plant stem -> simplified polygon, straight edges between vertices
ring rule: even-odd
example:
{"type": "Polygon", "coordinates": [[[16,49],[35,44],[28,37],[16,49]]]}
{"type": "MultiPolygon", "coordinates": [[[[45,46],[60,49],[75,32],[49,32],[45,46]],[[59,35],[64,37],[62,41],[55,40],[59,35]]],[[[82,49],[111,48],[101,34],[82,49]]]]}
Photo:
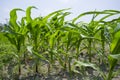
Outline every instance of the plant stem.
{"type": "Polygon", "coordinates": [[[117,60],[113,60],[112,63],[112,64],[109,71],[108,75],[107,80],[112,80],[113,75],[113,71],[117,63],[117,60]]]}
{"type": "Polygon", "coordinates": [[[38,63],[36,63],[35,69],[36,71],[34,72],[38,73],[38,63]]]}
{"type": "Polygon", "coordinates": [[[18,58],[19,56],[18,65],[18,74],[20,78],[21,72],[21,61],[20,52],[20,48],[18,51],[18,58]]]}
{"type": "MultiPolygon", "coordinates": [[[[102,55],[104,55],[105,51],[105,39],[104,30],[104,26],[102,30],[101,29],[101,33],[102,45],[102,55]]],[[[103,60],[103,58],[101,62],[105,62],[103,60]]]]}
{"type": "Polygon", "coordinates": [[[21,74],[21,64],[19,62],[19,77],[21,74]]]}
{"type": "Polygon", "coordinates": [[[71,63],[72,57],[69,57],[69,66],[68,64],[69,68],[70,78],[72,76],[71,67],[71,63]]]}
{"type": "Polygon", "coordinates": [[[88,50],[89,58],[89,62],[91,62],[92,57],[91,50],[91,46],[92,40],[90,39],[87,41],[89,42],[88,46],[88,50]]]}
{"type": "Polygon", "coordinates": [[[77,51],[76,56],[77,61],[79,58],[79,50],[80,49],[76,48],[76,53],[77,51]]]}

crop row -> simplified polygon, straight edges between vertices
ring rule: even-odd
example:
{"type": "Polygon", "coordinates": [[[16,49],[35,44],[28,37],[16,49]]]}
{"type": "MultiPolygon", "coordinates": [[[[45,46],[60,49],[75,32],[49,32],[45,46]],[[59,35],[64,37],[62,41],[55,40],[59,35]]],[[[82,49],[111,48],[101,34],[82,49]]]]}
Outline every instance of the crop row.
{"type": "MultiPolygon", "coordinates": [[[[14,64],[13,68],[14,68],[16,64],[18,68],[16,73],[19,75],[19,79],[22,74],[22,65],[23,65],[27,66],[29,61],[33,61],[34,71],[35,74],[40,74],[43,72],[39,71],[39,67],[43,67],[39,63],[43,63],[47,64],[48,74],[52,73],[52,68],[54,68],[54,66],[58,66],[62,70],[68,72],[70,76],[74,75],[75,74],[79,74],[86,75],[87,70],[85,69],[92,69],[97,72],[101,79],[108,80],[112,80],[113,77],[117,76],[120,72],[116,67],[116,66],[120,66],[118,62],[120,58],[120,17],[110,20],[106,20],[113,16],[118,15],[119,17],[120,11],[115,10],[93,11],[86,12],[81,14],[75,18],[69,21],[64,19],[66,18],[65,17],[70,15],[69,9],[64,9],[56,11],[51,13],[46,16],[42,17],[31,18],[31,10],[32,8],[36,9],[37,8],[33,6],[29,6],[25,11],[19,8],[14,9],[10,11],[10,16],[9,23],[5,24],[3,29],[0,34],[3,39],[3,41],[1,38],[0,53],[1,61],[0,67],[1,71],[5,69],[2,68],[8,65],[12,65],[13,62],[14,64]],[[78,21],[80,18],[85,16],[87,15],[91,15],[93,16],[90,22],[86,22],[78,21]],[[17,11],[21,11],[26,13],[27,14],[23,17],[22,17],[20,21],[17,20],[18,14],[17,16],[17,11]],[[103,65],[106,70],[107,71],[105,71],[99,66],[103,65]]],[[[11,70],[10,74],[14,74],[12,72],[11,70]]],[[[1,72],[1,74],[1,79],[3,76],[1,72]]]]}

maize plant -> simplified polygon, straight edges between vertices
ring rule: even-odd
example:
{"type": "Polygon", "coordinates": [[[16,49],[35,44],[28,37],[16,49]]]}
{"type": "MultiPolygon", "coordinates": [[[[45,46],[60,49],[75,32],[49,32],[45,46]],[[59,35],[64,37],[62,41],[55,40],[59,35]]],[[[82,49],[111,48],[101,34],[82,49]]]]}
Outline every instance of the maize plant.
{"type": "Polygon", "coordinates": [[[13,55],[15,56],[18,63],[19,71],[18,72],[19,78],[20,76],[22,71],[21,70],[21,59],[23,54],[22,51],[22,46],[24,46],[25,39],[26,33],[26,29],[24,25],[21,25],[24,23],[20,22],[22,23],[20,24],[17,23],[17,16],[16,12],[19,11],[24,11],[21,9],[13,9],[10,13],[10,19],[9,24],[5,26],[5,36],[7,37],[11,44],[15,46],[16,48],[16,54],[13,55]]]}

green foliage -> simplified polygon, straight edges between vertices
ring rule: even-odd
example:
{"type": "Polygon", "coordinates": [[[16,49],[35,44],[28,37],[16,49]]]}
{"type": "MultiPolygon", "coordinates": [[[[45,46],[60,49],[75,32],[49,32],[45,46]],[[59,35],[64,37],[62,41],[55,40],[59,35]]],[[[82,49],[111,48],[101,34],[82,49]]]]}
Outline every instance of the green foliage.
{"type": "MultiPolygon", "coordinates": [[[[35,64],[35,73],[39,73],[39,68],[40,64],[39,63],[44,61],[48,63],[49,64],[48,68],[48,72],[50,72],[51,68],[53,68],[56,61],[59,63],[59,67],[62,67],[63,70],[67,71],[71,74],[73,73],[71,72],[79,73],[83,73],[78,70],[76,70],[76,67],[79,67],[80,70],[84,71],[83,74],[87,71],[83,70],[87,68],[87,67],[92,68],[98,72],[100,77],[101,77],[106,80],[112,80],[113,77],[119,73],[119,70],[116,74],[114,70],[116,66],[120,56],[119,54],[120,50],[119,51],[120,45],[120,18],[112,19],[114,20],[109,21],[105,20],[115,15],[119,15],[120,11],[114,10],[95,11],[91,11],[83,13],[79,15],[75,18],[70,21],[66,21],[65,18],[67,16],[71,13],[66,11],[69,9],[63,9],[56,11],[53,12],[43,17],[39,17],[33,18],[31,16],[31,11],[33,8],[38,9],[34,6],[30,6],[25,11],[21,9],[17,8],[10,11],[10,18],[9,23],[5,25],[4,30],[3,34],[2,32],[2,37],[6,37],[6,39],[4,39],[9,41],[9,46],[12,45],[13,47],[17,49],[15,51],[11,49],[10,48],[10,52],[12,53],[8,54],[13,56],[9,56],[8,60],[12,57],[16,58],[17,61],[19,66],[19,75],[21,75],[21,65],[23,60],[26,60],[27,56],[24,55],[29,55],[33,58],[32,59],[35,64]],[[93,16],[90,22],[77,22],[77,20],[87,15],[91,15],[93,16]],[[23,17],[22,17],[20,21],[17,21],[17,11],[21,11],[26,13],[27,14],[23,17]],[[104,63],[106,67],[105,68],[109,71],[102,71],[101,67],[98,67],[103,63],[104,63]]],[[[6,54],[6,50],[9,50],[9,47],[5,47],[8,49],[6,49],[1,52],[2,54],[0,57],[4,58],[0,60],[3,64],[2,60],[6,60],[5,55],[7,58],[6,54]]],[[[0,46],[0,49],[3,49],[7,44],[4,44],[4,47],[0,46]]],[[[5,43],[3,39],[0,42],[4,42],[5,43]]],[[[9,63],[9,60],[8,62],[5,63],[9,63]]]]}

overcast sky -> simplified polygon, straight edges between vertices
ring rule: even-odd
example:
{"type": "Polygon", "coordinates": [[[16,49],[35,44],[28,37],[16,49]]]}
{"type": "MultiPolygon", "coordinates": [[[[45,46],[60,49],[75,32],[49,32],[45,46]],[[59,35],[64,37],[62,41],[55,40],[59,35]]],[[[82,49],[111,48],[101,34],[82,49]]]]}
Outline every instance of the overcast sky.
{"type": "MultiPolygon", "coordinates": [[[[72,11],[72,13],[69,18],[73,19],[71,18],[75,17],[81,13],[92,10],[100,10],[111,9],[120,10],[120,0],[1,0],[0,3],[0,23],[4,23],[7,21],[5,20],[9,18],[9,14],[10,10],[11,10],[15,8],[20,8],[25,10],[28,6],[35,6],[39,9],[37,10],[32,10],[32,17],[37,17],[41,15],[43,16],[48,14],[53,11],[66,8],[71,8],[71,10],[69,10],[71,13],[72,11]]],[[[19,16],[24,16],[25,13],[21,12],[20,14],[19,12],[19,16]]]]}

